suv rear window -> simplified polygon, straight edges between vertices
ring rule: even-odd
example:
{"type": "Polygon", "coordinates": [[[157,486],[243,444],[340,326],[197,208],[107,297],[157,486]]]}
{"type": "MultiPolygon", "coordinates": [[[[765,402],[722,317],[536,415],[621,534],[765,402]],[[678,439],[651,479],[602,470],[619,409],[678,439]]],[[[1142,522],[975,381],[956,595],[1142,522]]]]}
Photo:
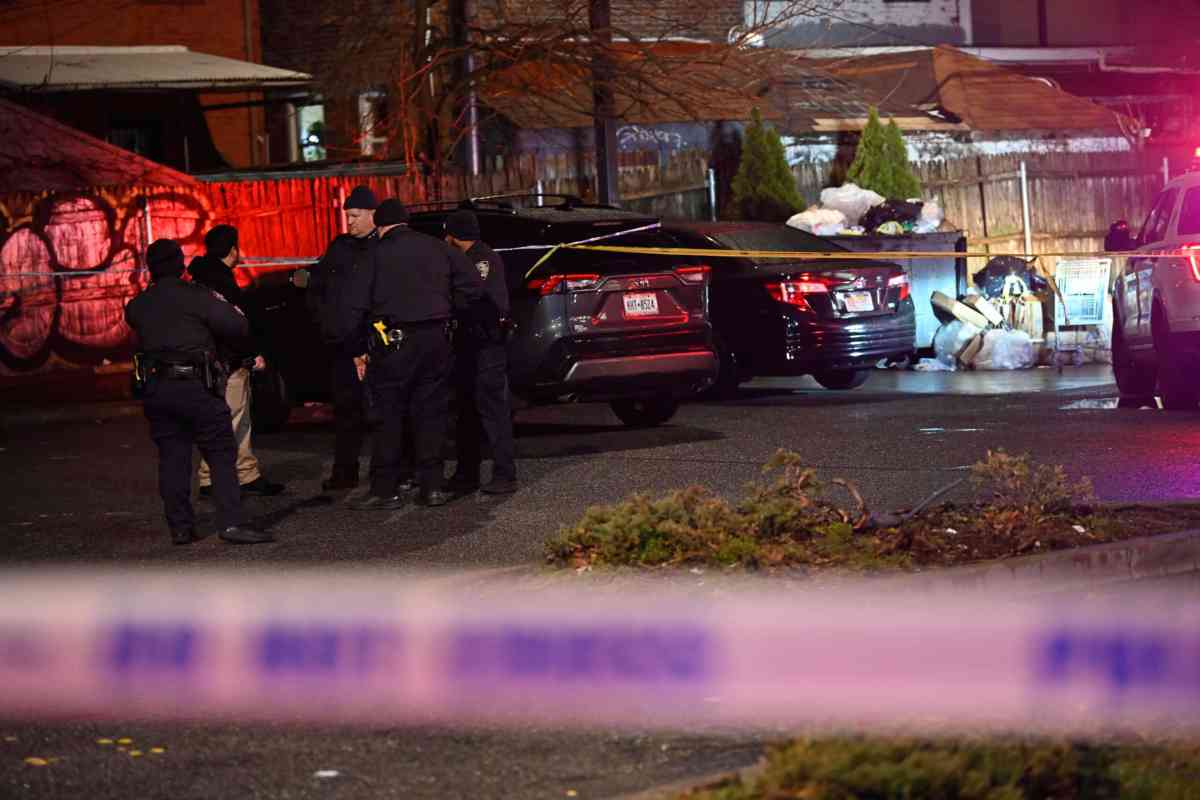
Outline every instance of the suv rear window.
{"type": "Polygon", "coordinates": [[[1145,245],[1159,241],[1165,237],[1170,219],[1174,210],[1175,202],[1178,193],[1177,189],[1170,189],[1160,194],[1145,222],[1139,238],[1139,245],[1145,245]]]}
{"type": "Polygon", "coordinates": [[[1185,194],[1181,209],[1178,227],[1178,234],[1183,235],[1191,235],[1200,233],[1200,187],[1190,188],[1185,194]]]}

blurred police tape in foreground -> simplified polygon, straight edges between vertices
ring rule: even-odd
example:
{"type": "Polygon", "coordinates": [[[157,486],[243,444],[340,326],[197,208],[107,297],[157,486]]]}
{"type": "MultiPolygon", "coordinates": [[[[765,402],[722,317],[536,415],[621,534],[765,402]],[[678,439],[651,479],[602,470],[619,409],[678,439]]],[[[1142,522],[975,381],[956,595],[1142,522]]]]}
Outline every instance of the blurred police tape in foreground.
{"type": "Polygon", "coordinates": [[[608,587],[569,576],[560,581],[470,581],[357,572],[115,573],[10,573],[0,573],[0,716],[282,720],[363,723],[443,722],[684,727],[701,724],[752,726],[815,723],[856,726],[897,722],[921,727],[1087,733],[1150,726],[1186,731],[1200,725],[1200,606],[1163,595],[1121,595],[1109,600],[1026,600],[964,592],[959,598],[879,591],[869,583],[816,590],[801,582],[716,584],[708,577],[690,587],[655,581],[608,587]]]}

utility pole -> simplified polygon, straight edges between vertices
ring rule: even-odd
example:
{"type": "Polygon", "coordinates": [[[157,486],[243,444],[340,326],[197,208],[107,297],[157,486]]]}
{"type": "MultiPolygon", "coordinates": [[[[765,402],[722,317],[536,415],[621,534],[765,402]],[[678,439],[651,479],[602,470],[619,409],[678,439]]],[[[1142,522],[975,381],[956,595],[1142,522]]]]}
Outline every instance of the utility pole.
{"type": "Polygon", "coordinates": [[[619,195],[617,179],[617,160],[615,102],[613,87],[615,72],[611,50],[612,36],[610,0],[589,0],[589,24],[593,46],[592,63],[592,74],[594,94],[594,133],[596,158],[595,165],[598,203],[615,204],[619,202],[619,195]]]}
{"type": "Polygon", "coordinates": [[[475,0],[455,0],[451,4],[452,23],[451,27],[453,39],[456,45],[462,48],[463,55],[458,64],[460,85],[465,87],[463,117],[466,130],[461,150],[464,155],[463,160],[470,176],[478,176],[481,171],[481,158],[478,104],[476,88],[472,77],[475,67],[475,60],[472,52],[471,27],[475,20],[475,0]]]}

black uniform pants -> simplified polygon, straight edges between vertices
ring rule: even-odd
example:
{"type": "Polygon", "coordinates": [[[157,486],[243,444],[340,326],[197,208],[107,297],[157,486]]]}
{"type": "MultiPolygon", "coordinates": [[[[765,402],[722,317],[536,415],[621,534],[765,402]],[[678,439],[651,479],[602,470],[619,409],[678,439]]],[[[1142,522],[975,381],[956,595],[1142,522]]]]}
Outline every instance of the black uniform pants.
{"type": "Polygon", "coordinates": [[[174,531],[190,530],[194,525],[194,514],[191,502],[192,460],[193,446],[197,446],[211,470],[213,494],[217,509],[217,525],[221,529],[241,524],[241,496],[236,470],[237,448],[230,412],[224,399],[216,397],[195,378],[179,380],[160,378],[144,401],[144,413],[149,422],[151,435],[159,451],[159,489],[169,527],[174,531]]]}
{"type": "Polygon", "coordinates": [[[457,349],[455,361],[455,387],[458,403],[456,434],[457,467],[454,474],[461,480],[477,483],[482,458],[481,441],[485,434],[492,451],[493,462],[493,479],[516,480],[516,472],[507,365],[507,348],[502,344],[468,342],[457,349]]]}
{"type": "Polygon", "coordinates": [[[333,470],[335,474],[342,472],[358,474],[358,464],[367,430],[365,384],[359,380],[352,355],[339,351],[334,355],[332,377],[335,438],[333,470]]]}
{"type": "Polygon", "coordinates": [[[394,352],[371,359],[369,381],[379,422],[374,434],[371,493],[380,496],[393,496],[406,471],[405,447],[406,431],[411,428],[415,476],[422,492],[441,491],[444,477],[443,449],[448,421],[449,389],[452,354],[443,325],[439,323],[407,327],[405,340],[394,352]]]}

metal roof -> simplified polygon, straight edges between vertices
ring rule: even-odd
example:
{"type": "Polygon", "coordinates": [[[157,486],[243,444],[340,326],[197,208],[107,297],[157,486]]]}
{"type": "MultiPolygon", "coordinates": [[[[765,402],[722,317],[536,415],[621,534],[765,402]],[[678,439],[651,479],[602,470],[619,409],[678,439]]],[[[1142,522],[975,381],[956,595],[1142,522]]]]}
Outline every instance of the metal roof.
{"type": "Polygon", "coordinates": [[[844,58],[835,62],[821,61],[827,70],[859,86],[872,97],[926,109],[944,109],[961,119],[964,127],[974,131],[1061,130],[1101,130],[1119,134],[1122,129],[1120,116],[1109,109],[1061,90],[1046,82],[974,57],[956,48],[941,46],[921,50],[844,58]]]}
{"type": "Polygon", "coordinates": [[[96,47],[90,46],[29,46],[25,47],[0,47],[0,86],[17,90],[57,92],[71,91],[171,89],[235,91],[308,84],[313,79],[308,74],[192,51],[183,46],[96,47]]]}

